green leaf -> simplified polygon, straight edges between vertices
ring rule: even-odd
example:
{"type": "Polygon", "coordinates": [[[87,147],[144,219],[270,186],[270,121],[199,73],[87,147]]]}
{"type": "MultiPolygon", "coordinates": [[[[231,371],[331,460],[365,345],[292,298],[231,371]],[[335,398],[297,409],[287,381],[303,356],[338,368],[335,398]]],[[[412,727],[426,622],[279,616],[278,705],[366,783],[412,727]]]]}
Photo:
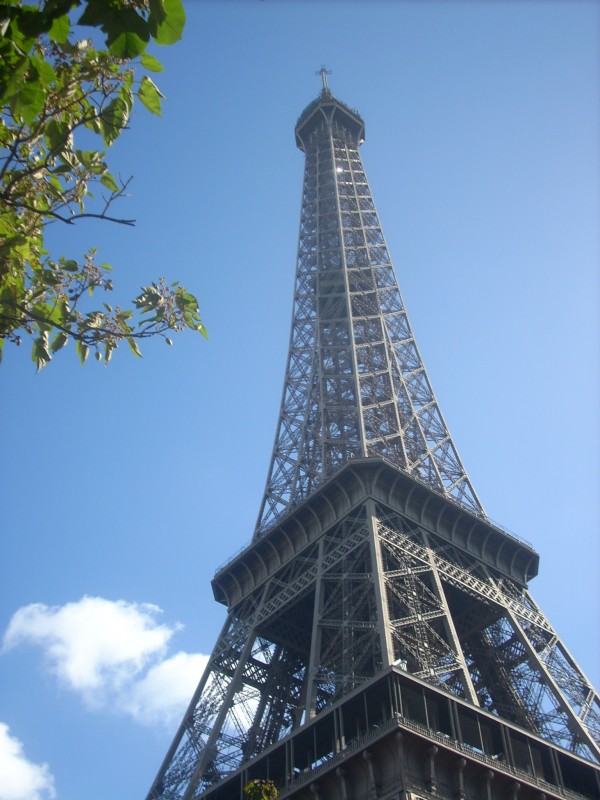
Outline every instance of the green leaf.
{"type": "Polygon", "coordinates": [[[70,24],[68,15],[64,15],[53,20],[49,33],[50,40],[59,44],[64,44],[68,37],[70,30],[70,24]]]}
{"type": "Polygon", "coordinates": [[[137,94],[140,100],[149,111],[157,115],[161,116],[161,98],[164,97],[149,77],[143,76],[141,83],[140,88],[137,94]]]}
{"type": "Polygon", "coordinates": [[[129,116],[130,107],[122,96],[113,99],[105,109],[101,112],[103,138],[106,145],[108,146],[116,140],[127,123],[129,116]]]}
{"type": "Polygon", "coordinates": [[[81,366],[85,363],[89,353],[89,347],[79,340],[76,340],[75,347],[76,352],[79,357],[81,366]]]}
{"type": "Polygon", "coordinates": [[[37,372],[44,367],[52,358],[47,346],[47,337],[44,335],[34,340],[32,350],[32,360],[37,364],[37,372]]]}
{"type": "Polygon", "coordinates": [[[126,336],[130,351],[137,357],[143,357],[140,350],[135,339],[131,336],[126,336]]]}
{"type": "Polygon", "coordinates": [[[27,125],[31,125],[36,117],[42,109],[44,105],[46,97],[46,92],[40,86],[38,82],[33,82],[24,86],[11,100],[11,110],[14,116],[22,119],[27,125]]]}
{"type": "Polygon", "coordinates": [[[114,13],[111,4],[106,2],[106,0],[88,0],[84,10],[78,21],[79,25],[89,26],[102,28],[112,20],[114,13]]]}
{"type": "Polygon", "coordinates": [[[79,162],[87,169],[94,174],[98,174],[107,168],[102,161],[98,152],[94,150],[84,151],[76,149],[75,154],[79,162]]]}
{"type": "Polygon", "coordinates": [[[62,186],[58,178],[53,174],[49,174],[47,177],[49,191],[54,198],[62,200],[64,196],[64,191],[62,186]]]}
{"type": "Polygon", "coordinates": [[[46,302],[38,302],[30,309],[35,320],[35,324],[40,332],[41,333],[48,333],[52,328],[53,324],[53,320],[51,319],[54,308],[46,302]]]}
{"type": "Polygon", "coordinates": [[[103,322],[104,316],[102,312],[96,311],[86,313],[86,328],[91,329],[99,328],[103,322]]]}
{"type": "Polygon", "coordinates": [[[156,72],[161,72],[164,68],[162,64],[153,56],[147,53],[144,53],[141,58],[141,65],[145,68],[151,71],[156,72]]]}
{"type": "Polygon", "coordinates": [[[150,19],[151,19],[152,24],[162,24],[166,19],[167,15],[164,6],[164,0],[149,0],[149,4],[151,15],[150,19]]]}
{"type": "Polygon", "coordinates": [[[104,31],[104,26],[110,22],[114,14],[111,3],[107,3],[106,0],[88,0],[82,14],[77,21],[77,25],[89,25],[94,28],[102,28],[104,31]]]}
{"type": "Polygon", "coordinates": [[[47,143],[50,149],[57,152],[64,148],[69,138],[69,127],[55,119],[49,120],[44,129],[47,143]]]}
{"type": "Polygon", "coordinates": [[[49,29],[49,22],[46,17],[45,13],[29,6],[19,9],[19,13],[16,17],[16,21],[20,31],[29,37],[37,37],[49,29]]]}
{"type": "Polygon", "coordinates": [[[12,235],[14,232],[14,225],[12,220],[7,215],[0,219],[0,235],[6,236],[7,235],[12,235]]]}
{"type": "Polygon", "coordinates": [[[87,118],[83,125],[87,128],[98,134],[103,135],[103,125],[101,115],[93,113],[93,116],[87,118]]]}
{"type": "Polygon", "coordinates": [[[64,150],[59,153],[60,160],[62,161],[66,168],[64,169],[56,168],[54,171],[55,173],[60,172],[66,172],[67,174],[74,170],[79,166],[79,162],[77,158],[76,154],[69,150],[64,150]]]}
{"type": "Polygon", "coordinates": [[[30,61],[31,66],[35,69],[40,85],[46,87],[55,82],[57,77],[53,66],[46,60],[37,56],[31,56],[30,61]]]}
{"type": "Polygon", "coordinates": [[[44,7],[44,11],[52,17],[62,16],[70,12],[70,10],[79,4],[78,0],[46,0],[44,7]]]}
{"type": "Polygon", "coordinates": [[[107,172],[102,176],[100,181],[102,185],[108,189],[113,192],[119,192],[120,190],[114,178],[110,173],[107,172]]]}
{"type": "Polygon", "coordinates": [[[108,35],[106,40],[110,54],[119,58],[132,59],[142,54],[146,48],[150,38],[149,24],[132,8],[121,7],[113,13],[112,18],[102,27],[108,35]]]}
{"type": "Polygon", "coordinates": [[[61,330],[54,338],[50,346],[50,350],[55,353],[63,347],[67,342],[69,337],[67,333],[61,330]]]}
{"type": "Polygon", "coordinates": [[[173,44],[181,38],[185,24],[186,19],[184,7],[181,0],[150,0],[150,5],[151,11],[149,19],[151,33],[153,38],[158,44],[165,45],[173,44]]]}
{"type": "Polygon", "coordinates": [[[26,57],[22,57],[10,64],[10,70],[5,68],[5,73],[1,88],[0,97],[3,103],[9,100],[17,94],[23,87],[26,81],[25,74],[29,67],[30,59],[26,57]],[[10,78],[6,80],[9,74],[10,78]]]}
{"type": "Polygon", "coordinates": [[[145,40],[137,34],[133,32],[121,32],[113,39],[108,43],[109,52],[119,58],[132,59],[143,53],[147,46],[149,40],[145,40]]]}

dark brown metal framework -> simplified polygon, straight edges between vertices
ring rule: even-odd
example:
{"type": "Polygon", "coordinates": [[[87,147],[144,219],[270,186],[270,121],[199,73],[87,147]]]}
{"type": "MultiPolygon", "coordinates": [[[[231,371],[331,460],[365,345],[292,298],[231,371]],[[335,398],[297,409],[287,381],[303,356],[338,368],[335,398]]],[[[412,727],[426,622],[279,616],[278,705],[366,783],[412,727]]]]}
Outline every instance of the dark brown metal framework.
{"type": "MultiPolygon", "coordinates": [[[[347,707],[345,698],[363,697],[369,719],[380,719],[369,703],[381,675],[409,696],[413,688],[456,722],[435,726],[414,716],[408,699],[386,707],[384,750],[393,752],[384,766],[379,745],[360,744],[368,767],[396,776],[395,791],[419,791],[446,797],[515,797],[523,772],[551,786],[543,791],[550,797],[576,792],[598,798],[597,765],[600,760],[600,699],[527,591],[539,558],[532,549],[489,522],[473,490],[439,410],[411,332],[358,151],[365,133],[362,118],[325,90],[303,113],[296,127],[296,143],[307,154],[291,341],[279,423],[263,504],[252,544],[214,575],[214,597],[228,607],[228,617],[191,704],[148,796],[152,800],[189,799],[239,790],[240,776],[258,776],[265,763],[283,792],[295,792],[313,780],[289,772],[297,767],[316,778],[357,753],[337,731],[334,744],[300,768],[280,742],[302,742],[340,717],[327,709],[347,707]],[[506,776],[501,780],[482,777],[487,793],[459,794],[474,773],[506,776]],[[475,744],[466,719],[492,735],[493,745],[475,744]],[[400,731],[412,756],[398,756],[389,739],[400,731]],[[411,770],[429,775],[424,784],[407,777],[411,770]],[[582,784],[569,777],[585,764],[582,784]],[[501,749],[507,760],[491,763],[501,749]],[[488,766],[472,772],[471,761],[488,766]]],[[[342,800],[381,795],[375,777],[360,790],[338,774],[335,784],[342,800]]],[[[379,743],[379,729],[367,724],[363,733],[379,743]]]]}
{"type": "Polygon", "coordinates": [[[206,793],[207,800],[240,800],[247,781],[268,777],[280,786],[280,799],[315,800],[322,798],[405,798],[409,800],[436,797],[496,799],[540,800],[544,798],[600,798],[600,772],[597,767],[469,704],[452,697],[391,666],[388,671],[347,696],[302,728],[267,750],[206,793]]]}
{"type": "Polygon", "coordinates": [[[329,476],[352,457],[383,456],[408,473],[481,516],[483,511],[464,469],[440,411],[415,342],[358,149],[364,138],[363,118],[325,91],[305,109],[295,128],[296,143],[306,156],[291,338],[278,429],[255,537],[309,496],[329,476]]]}

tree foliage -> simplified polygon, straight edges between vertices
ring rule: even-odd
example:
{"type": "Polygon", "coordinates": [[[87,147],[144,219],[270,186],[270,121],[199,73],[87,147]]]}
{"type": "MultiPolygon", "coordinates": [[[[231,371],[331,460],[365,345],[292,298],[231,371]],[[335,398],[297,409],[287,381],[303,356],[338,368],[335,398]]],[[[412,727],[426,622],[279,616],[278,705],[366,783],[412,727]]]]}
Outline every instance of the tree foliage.
{"type": "Polygon", "coordinates": [[[277,800],[279,794],[275,783],[270,779],[252,779],[244,788],[244,793],[247,799],[248,800],[277,800]]]}
{"type": "Polygon", "coordinates": [[[125,340],[134,354],[140,356],[138,340],[158,335],[171,345],[168,332],[190,328],[205,335],[196,298],[177,283],[169,285],[162,279],[144,287],[130,308],[93,303],[99,292],[112,291],[111,267],[97,262],[94,248],[77,260],[49,254],[45,245],[45,231],[49,224],[70,226],[87,217],[129,225],[134,221],[114,216],[114,203],[124,195],[129,182],[114,177],[106,162],[106,152],[126,127],[136,98],[149,112],[160,115],[163,96],[148,73],[162,71],[160,62],[145,50],[151,42],[168,46],[180,39],[186,18],[181,0],[43,0],[32,6],[18,0],[0,1],[0,324],[0,358],[5,340],[19,345],[24,337],[32,338],[32,358],[39,369],[72,339],[82,364],[91,351],[107,364],[115,348],[125,340]]]}

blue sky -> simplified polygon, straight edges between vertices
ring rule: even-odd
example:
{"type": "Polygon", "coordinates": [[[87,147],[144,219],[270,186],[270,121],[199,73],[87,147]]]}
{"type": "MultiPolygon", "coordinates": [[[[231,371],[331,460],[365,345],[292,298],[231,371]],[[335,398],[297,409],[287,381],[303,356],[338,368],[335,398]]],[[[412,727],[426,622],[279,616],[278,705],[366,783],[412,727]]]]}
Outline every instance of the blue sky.
{"type": "Polygon", "coordinates": [[[367,125],[363,159],[422,356],[463,462],[489,515],[539,550],[541,574],[531,585],[533,595],[586,673],[600,684],[598,567],[599,397],[598,221],[600,217],[599,6],[592,2],[293,2],[248,0],[241,2],[189,2],[185,40],[158,53],[167,70],[156,79],[167,98],[161,120],[140,109],[111,156],[114,172],[135,177],[122,214],[139,220],[135,229],[95,224],[51,231],[56,250],[75,257],[92,244],[115,269],[114,303],[134,296],[141,284],[161,276],[180,280],[198,295],[210,340],[178,335],[172,349],[159,342],[146,344],[142,361],[118,351],[108,369],[93,362],[82,368],[67,348],[38,376],[26,349],[7,348],[0,374],[3,454],[0,624],[5,643],[0,653],[0,755],[29,783],[0,788],[1,800],[125,800],[145,796],[224,619],[224,610],[212,600],[210,580],[217,567],[251,538],[263,491],[277,418],[288,341],[303,162],[292,135],[296,118],[320,90],[315,70],[327,63],[333,93],[362,114],[367,125]]]}

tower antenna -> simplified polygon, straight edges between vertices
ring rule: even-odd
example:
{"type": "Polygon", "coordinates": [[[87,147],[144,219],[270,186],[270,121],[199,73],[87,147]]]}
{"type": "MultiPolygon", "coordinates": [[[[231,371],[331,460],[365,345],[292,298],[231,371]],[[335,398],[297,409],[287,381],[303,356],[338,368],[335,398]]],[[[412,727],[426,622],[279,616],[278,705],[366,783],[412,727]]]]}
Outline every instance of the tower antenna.
{"type": "Polygon", "coordinates": [[[315,71],[315,75],[320,75],[322,80],[323,88],[323,92],[330,92],[328,84],[327,75],[331,75],[332,71],[327,69],[325,65],[321,65],[319,70],[315,71]]]}

